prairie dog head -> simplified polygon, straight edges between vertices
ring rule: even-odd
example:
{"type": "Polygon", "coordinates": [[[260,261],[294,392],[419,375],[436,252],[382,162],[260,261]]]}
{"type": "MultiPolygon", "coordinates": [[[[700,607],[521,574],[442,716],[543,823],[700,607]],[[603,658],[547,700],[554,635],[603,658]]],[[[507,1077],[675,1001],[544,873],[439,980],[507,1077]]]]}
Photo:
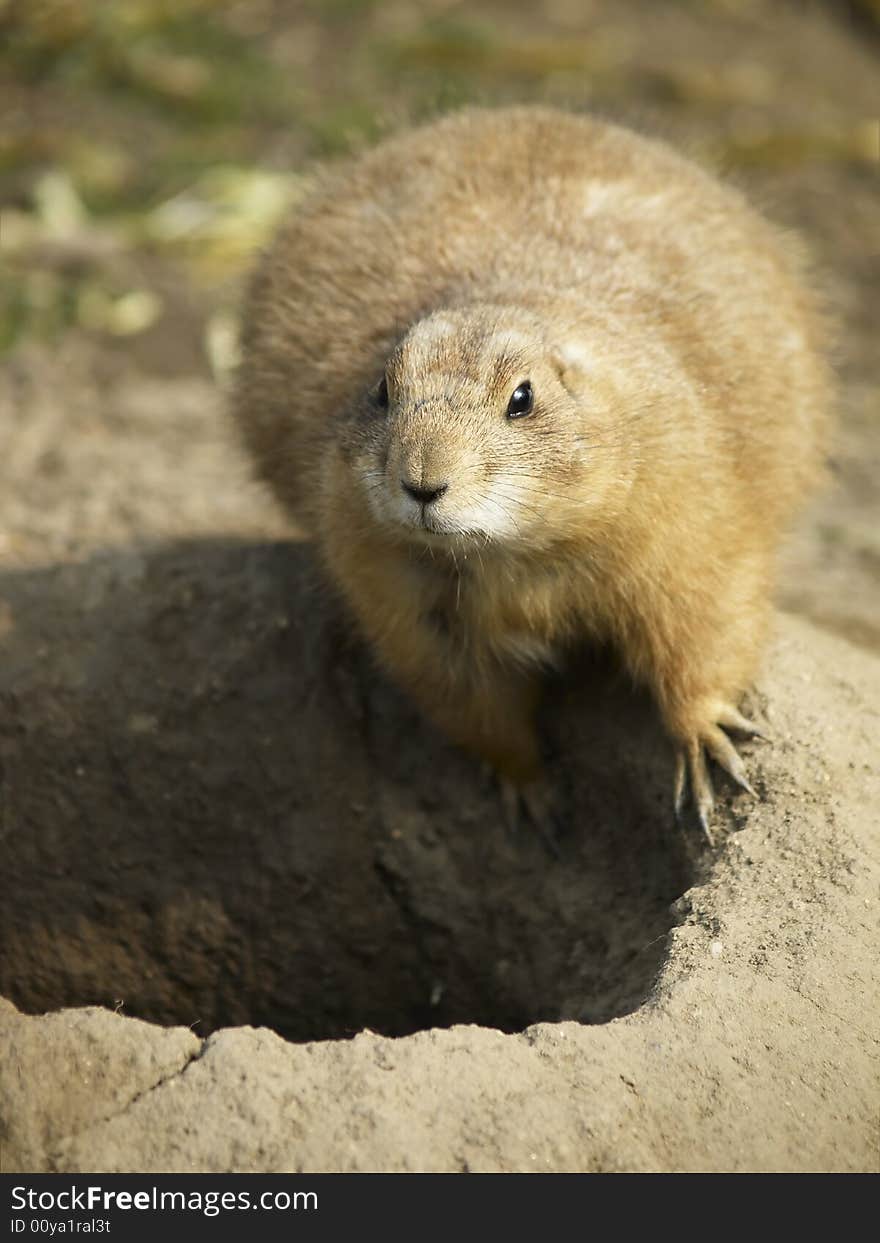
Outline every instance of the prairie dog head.
{"type": "Polygon", "coordinates": [[[357,433],[346,454],[364,504],[383,527],[423,544],[460,546],[475,543],[541,549],[582,528],[587,509],[596,508],[614,475],[605,436],[616,402],[607,377],[590,365],[589,345],[551,338],[538,318],[520,310],[478,306],[437,312],[415,324],[393,352],[358,412],[357,433]]]}

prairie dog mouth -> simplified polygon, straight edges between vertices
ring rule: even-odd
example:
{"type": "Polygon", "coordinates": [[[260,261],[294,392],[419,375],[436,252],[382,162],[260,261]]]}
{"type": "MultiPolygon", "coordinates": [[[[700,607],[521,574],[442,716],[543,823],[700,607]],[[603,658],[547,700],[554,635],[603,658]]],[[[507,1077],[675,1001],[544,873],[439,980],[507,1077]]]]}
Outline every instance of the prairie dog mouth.
{"type": "Polygon", "coordinates": [[[432,489],[419,489],[403,483],[399,498],[394,501],[395,516],[402,526],[419,534],[424,533],[439,538],[460,532],[459,524],[443,513],[443,501],[449,489],[447,485],[432,489]]]}
{"type": "Polygon", "coordinates": [[[416,539],[433,545],[457,543],[471,544],[475,543],[506,542],[516,538],[521,532],[521,524],[511,506],[500,504],[491,494],[477,499],[464,499],[454,506],[444,497],[432,502],[418,505],[409,498],[403,498],[404,504],[394,503],[390,513],[385,514],[416,539]]]}
{"type": "Polygon", "coordinates": [[[448,542],[452,539],[474,533],[464,531],[457,525],[446,522],[431,514],[428,507],[423,507],[423,511],[415,523],[406,522],[402,525],[417,538],[426,539],[433,543],[441,543],[448,542]]]}
{"type": "Polygon", "coordinates": [[[369,507],[379,521],[418,543],[436,547],[445,544],[482,544],[515,540],[522,533],[523,523],[518,504],[519,496],[508,486],[500,496],[482,489],[462,488],[453,482],[440,488],[435,487],[427,499],[420,496],[418,488],[405,488],[398,479],[390,479],[384,469],[365,471],[362,477],[369,507]]]}
{"type": "Polygon", "coordinates": [[[398,511],[390,515],[397,528],[414,543],[426,547],[440,548],[485,541],[487,537],[485,533],[461,522],[458,517],[436,511],[435,505],[424,504],[417,508],[408,506],[404,512],[398,511]]]}

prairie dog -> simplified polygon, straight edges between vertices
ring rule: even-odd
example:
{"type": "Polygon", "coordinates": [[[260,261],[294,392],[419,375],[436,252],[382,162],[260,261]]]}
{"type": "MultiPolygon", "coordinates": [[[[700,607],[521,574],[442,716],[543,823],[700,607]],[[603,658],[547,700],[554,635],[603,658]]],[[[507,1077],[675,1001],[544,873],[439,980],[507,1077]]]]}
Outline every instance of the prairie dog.
{"type": "Polygon", "coordinates": [[[255,273],[245,314],[244,350],[235,399],[236,418],[264,478],[314,539],[324,566],[382,661],[441,729],[522,784],[539,776],[540,760],[533,719],[543,668],[585,639],[611,643],[634,678],[650,687],[676,749],[675,810],[689,789],[705,831],[714,804],[707,755],[750,791],[745,768],[726,731],[759,732],[736,708],[753,671],[767,620],[776,548],[797,505],[821,471],[829,398],[820,319],[786,239],[746,204],[744,198],[662,144],[595,119],[535,107],[464,111],[386,141],[326,179],[284,226],[255,273]]]}

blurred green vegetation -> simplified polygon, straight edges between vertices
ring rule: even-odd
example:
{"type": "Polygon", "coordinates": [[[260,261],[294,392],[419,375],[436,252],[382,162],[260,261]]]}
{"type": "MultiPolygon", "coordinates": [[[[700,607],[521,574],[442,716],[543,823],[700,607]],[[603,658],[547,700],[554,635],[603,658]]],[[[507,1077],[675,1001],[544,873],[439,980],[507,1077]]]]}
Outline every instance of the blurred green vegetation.
{"type": "Polygon", "coordinates": [[[0,4],[0,108],[0,175],[3,187],[2,255],[6,275],[0,288],[0,349],[24,338],[51,339],[73,325],[118,336],[144,331],[163,312],[157,292],[131,284],[138,274],[150,281],[149,260],[195,264],[206,278],[220,279],[248,257],[276,221],[294,186],[294,177],[257,166],[267,135],[296,123],[303,108],[296,78],[266,52],[266,38],[242,25],[246,7],[205,0],[14,0],[0,4]],[[125,258],[140,256],[142,273],[133,273],[125,258]]]}
{"type": "MultiPolygon", "coordinates": [[[[27,339],[52,340],[72,328],[117,338],[144,333],[165,314],[178,286],[204,291],[220,319],[207,325],[206,341],[225,342],[232,286],[291,200],[307,186],[312,160],[344,154],[399,124],[465,103],[534,99],[613,110],[622,101],[708,115],[720,156],[730,164],[783,163],[815,158],[863,162],[872,158],[873,131],[802,121],[779,132],[760,113],[779,86],[761,56],[708,64],[674,55],[662,60],[638,50],[638,0],[627,3],[457,3],[447,0],[391,5],[363,0],[0,0],[0,262],[0,350],[27,339]]],[[[848,11],[863,27],[880,23],[875,0],[849,0],[848,11]]],[[[678,0],[670,6],[730,15],[733,0],[678,0]]],[[[757,10],[772,0],[753,0],[744,8],[757,10]]]]}
{"type": "Polygon", "coordinates": [[[276,120],[285,117],[290,100],[286,81],[250,42],[235,34],[223,21],[223,6],[211,0],[129,0],[125,4],[94,0],[22,0],[6,7],[2,23],[7,55],[23,81],[38,82],[50,76],[69,85],[108,91],[123,102],[128,95],[200,120],[227,122],[250,114],[276,120]]]}

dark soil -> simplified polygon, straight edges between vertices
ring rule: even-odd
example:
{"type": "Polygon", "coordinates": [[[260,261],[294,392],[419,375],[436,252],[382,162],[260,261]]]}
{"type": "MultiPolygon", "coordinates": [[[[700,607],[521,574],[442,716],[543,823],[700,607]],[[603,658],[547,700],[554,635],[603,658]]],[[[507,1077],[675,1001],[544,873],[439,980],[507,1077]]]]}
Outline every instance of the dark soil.
{"type": "Polygon", "coordinates": [[[297,545],[218,541],[174,543],[146,551],[108,554],[74,565],[4,574],[0,591],[14,619],[3,676],[3,727],[5,897],[0,915],[0,991],[29,1011],[93,1002],[160,1022],[195,1025],[201,1034],[224,1024],[265,1024],[296,1040],[341,1037],[367,1027],[390,1034],[465,1021],[517,1031],[538,1019],[604,1020],[639,1006],[651,986],[673,917],[668,907],[695,877],[669,812],[670,757],[653,714],[600,669],[584,673],[587,712],[571,688],[557,687],[548,707],[547,743],[562,747],[558,839],[549,841],[530,824],[508,825],[493,778],[437,737],[349,643],[310,584],[308,551],[297,545]]]}

